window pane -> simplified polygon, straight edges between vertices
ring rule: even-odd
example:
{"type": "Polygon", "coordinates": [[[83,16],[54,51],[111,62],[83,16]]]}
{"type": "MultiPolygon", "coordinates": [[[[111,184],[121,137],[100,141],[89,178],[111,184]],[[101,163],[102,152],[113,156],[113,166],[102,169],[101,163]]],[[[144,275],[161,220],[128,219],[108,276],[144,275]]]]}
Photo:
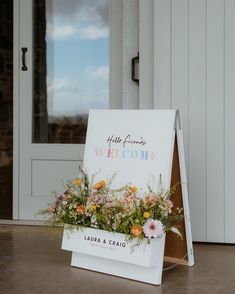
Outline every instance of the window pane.
{"type": "Polygon", "coordinates": [[[33,115],[33,143],[84,143],[86,134],[87,122],[88,113],[89,109],[104,109],[108,108],[109,62],[109,41],[108,12],[109,0],[34,0],[34,92],[33,115]]]}

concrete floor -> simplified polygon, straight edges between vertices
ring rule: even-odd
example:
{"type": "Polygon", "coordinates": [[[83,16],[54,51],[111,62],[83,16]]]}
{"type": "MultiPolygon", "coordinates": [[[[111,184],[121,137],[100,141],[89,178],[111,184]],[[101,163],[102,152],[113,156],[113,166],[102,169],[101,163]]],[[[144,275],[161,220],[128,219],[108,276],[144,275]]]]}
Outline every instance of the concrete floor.
{"type": "Polygon", "coordinates": [[[194,246],[196,263],[194,267],[179,266],[163,272],[163,280],[161,286],[155,286],[125,279],[71,267],[70,264],[71,253],[60,250],[61,242],[61,236],[52,232],[51,229],[44,227],[0,225],[0,293],[9,294],[32,294],[36,293],[45,294],[77,293],[82,294],[110,294],[123,294],[121,293],[136,294],[144,293],[149,294],[177,294],[195,294],[211,294],[235,294],[235,246],[196,244],[194,246]]]}

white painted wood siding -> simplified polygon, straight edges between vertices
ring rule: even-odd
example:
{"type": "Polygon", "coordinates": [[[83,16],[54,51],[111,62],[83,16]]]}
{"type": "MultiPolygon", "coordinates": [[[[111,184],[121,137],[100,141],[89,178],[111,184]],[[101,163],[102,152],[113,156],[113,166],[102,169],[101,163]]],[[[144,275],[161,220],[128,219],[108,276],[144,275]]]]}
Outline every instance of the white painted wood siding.
{"type": "Polygon", "coordinates": [[[139,109],[153,109],[153,98],[154,94],[153,90],[154,66],[153,57],[154,53],[154,41],[153,37],[154,33],[154,9],[153,11],[154,4],[154,0],[147,0],[143,1],[139,0],[139,40],[140,38],[139,47],[139,57],[140,55],[139,64],[139,79],[142,81],[139,85],[139,109]]]}
{"type": "Polygon", "coordinates": [[[235,125],[235,38],[235,0],[155,0],[154,9],[154,107],[162,109],[167,108],[177,108],[181,110],[184,135],[184,140],[188,173],[188,182],[192,224],[193,240],[198,241],[235,243],[235,215],[234,211],[235,203],[235,187],[233,180],[235,161],[235,142],[233,129],[235,125]]]}
{"type": "MultiPolygon", "coordinates": [[[[123,41],[122,52],[122,94],[121,96],[123,101],[122,106],[123,109],[138,109],[139,105],[139,91],[138,87],[131,79],[131,58],[137,55],[138,51],[139,37],[139,0],[122,0],[122,9],[123,13],[122,26],[122,43],[123,41]]],[[[113,0],[117,2],[119,1],[113,0]]]]}
{"type": "Polygon", "coordinates": [[[234,210],[235,204],[235,183],[234,179],[235,157],[234,153],[235,151],[235,140],[234,136],[235,118],[234,111],[235,113],[235,0],[225,0],[225,34],[224,38],[225,42],[224,47],[225,52],[224,57],[224,67],[225,71],[224,76],[224,109],[225,115],[224,120],[225,156],[225,163],[224,161],[225,171],[224,177],[225,197],[225,242],[235,243],[235,214],[234,210]]]}
{"type": "Polygon", "coordinates": [[[110,109],[139,109],[139,88],[131,79],[131,58],[138,54],[139,44],[139,0],[123,0],[121,1],[111,0],[110,11],[110,32],[113,32],[110,35],[110,83],[109,87],[110,95],[110,109]]]}

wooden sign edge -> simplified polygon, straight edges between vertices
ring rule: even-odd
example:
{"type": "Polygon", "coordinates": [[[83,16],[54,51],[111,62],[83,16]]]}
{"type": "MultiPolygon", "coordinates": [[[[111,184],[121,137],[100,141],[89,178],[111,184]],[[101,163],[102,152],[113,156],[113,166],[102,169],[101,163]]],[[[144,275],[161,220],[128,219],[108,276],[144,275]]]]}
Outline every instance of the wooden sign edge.
{"type": "MultiPolygon", "coordinates": [[[[183,141],[183,137],[182,130],[180,124],[180,117],[179,112],[176,112],[176,119],[174,137],[175,135],[172,162],[171,186],[177,184],[176,193],[176,205],[183,208],[184,218],[180,225],[180,230],[183,236],[183,241],[174,234],[173,233],[169,233],[166,238],[164,257],[164,261],[169,262],[191,266],[195,265],[194,264],[194,258],[191,227],[187,184],[186,170],[184,154],[183,141]]],[[[173,196],[173,202],[174,200],[174,194],[173,196]]]]}

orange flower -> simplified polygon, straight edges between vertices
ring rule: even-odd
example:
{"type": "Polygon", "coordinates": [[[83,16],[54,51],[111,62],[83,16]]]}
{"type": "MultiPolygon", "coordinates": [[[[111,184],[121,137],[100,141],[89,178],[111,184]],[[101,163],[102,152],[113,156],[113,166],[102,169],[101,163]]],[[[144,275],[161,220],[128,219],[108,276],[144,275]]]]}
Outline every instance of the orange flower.
{"type": "Polygon", "coordinates": [[[75,184],[78,186],[80,186],[82,181],[81,182],[81,178],[80,180],[79,178],[75,180],[75,184]]]}
{"type": "Polygon", "coordinates": [[[83,215],[84,213],[85,215],[85,206],[83,205],[78,205],[75,210],[77,211],[75,212],[79,212],[78,213],[83,215]]]}
{"type": "Polygon", "coordinates": [[[94,189],[98,190],[102,189],[105,185],[106,184],[105,180],[102,180],[100,181],[93,186],[94,189]]]}
{"type": "Polygon", "coordinates": [[[132,234],[136,237],[140,236],[141,235],[143,230],[141,226],[138,224],[134,224],[131,228],[131,234],[132,234]]]}
{"type": "Polygon", "coordinates": [[[153,196],[149,195],[151,196],[146,196],[144,199],[145,204],[148,205],[152,205],[154,203],[154,199],[153,196]]]}
{"type": "Polygon", "coordinates": [[[130,189],[134,194],[138,189],[136,186],[131,186],[130,189]]]}
{"type": "Polygon", "coordinates": [[[143,215],[144,218],[147,219],[150,217],[150,213],[147,211],[145,211],[143,215]]]}

